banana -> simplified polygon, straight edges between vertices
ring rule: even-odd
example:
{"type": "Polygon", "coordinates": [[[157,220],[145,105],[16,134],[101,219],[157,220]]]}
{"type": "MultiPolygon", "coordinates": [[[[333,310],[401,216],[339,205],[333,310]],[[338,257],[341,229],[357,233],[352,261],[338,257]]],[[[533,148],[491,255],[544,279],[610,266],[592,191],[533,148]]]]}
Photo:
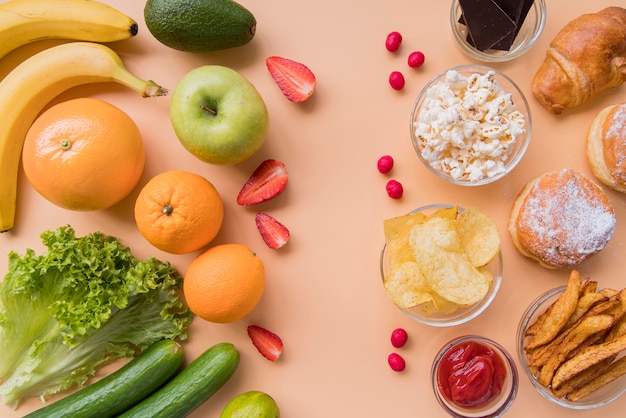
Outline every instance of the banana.
{"type": "Polygon", "coordinates": [[[34,41],[46,39],[62,39],[98,42],[110,42],[127,39],[137,34],[138,30],[138,23],[115,8],[93,0],[10,0],[0,4],[0,58],[20,46],[34,41]]]}
{"type": "Polygon", "coordinates": [[[101,44],[86,42],[71,42],[48,48],[33,55],[13,69],[0,83],[0,233],[13,229],[16,207],[18,174],[22,147],[29,128],[37,116],[52,99],[67,89],[83,84],[98,82],[116,82],[126,86],[146,97],[166,95],[167,90],[153,82],[143,80],[127,70],[119,56],[110,48],[101,44]]]}

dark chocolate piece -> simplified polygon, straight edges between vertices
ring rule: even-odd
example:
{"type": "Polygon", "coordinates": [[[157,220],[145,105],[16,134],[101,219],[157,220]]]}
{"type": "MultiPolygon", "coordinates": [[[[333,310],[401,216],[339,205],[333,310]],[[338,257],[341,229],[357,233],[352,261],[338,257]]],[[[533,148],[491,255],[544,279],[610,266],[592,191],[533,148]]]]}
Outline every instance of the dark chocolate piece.
{"type": "Polygon", "coordinates": [[[527,15],[535,0],[495,0],[500,6],[516,23],[516,30],[508,35],[500,41],[492,46],[493,49],[509,51],[522,26],[527,15]],[[510,14],[508,8],[511,7],[518,7],[517,14],[510,14]],[[514,4],[509,4],[505,5],[505,3],[516,3],[514,4]]]}
{"type": "Polygon", "coordinates": [[[463,17],[473,44],[478,50],[483,51],[489,49],[510,34],[515,32],[517,26],[513,20],[492,0],[459,0],[463,13],[463,17]]]}

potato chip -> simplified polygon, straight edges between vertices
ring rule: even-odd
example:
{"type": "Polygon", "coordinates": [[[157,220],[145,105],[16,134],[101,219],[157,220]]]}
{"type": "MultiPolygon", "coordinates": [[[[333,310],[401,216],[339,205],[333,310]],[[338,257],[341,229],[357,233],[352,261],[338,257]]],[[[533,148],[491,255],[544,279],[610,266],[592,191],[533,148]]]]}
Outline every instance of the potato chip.
{"type": "Polygon", "coordinates": [[[489,270],[471,262],[462,244],[464,241],[477,243],[466,245],[474,248],[475,258],[480,258],[476,263],[484,265],[493,259],[499,251],[499,235],[496,228],[494,235],[491,226],[496,226],[477,209],[472,209],[462,228],[459,219],[464,212],[460,212],[457,206],[437,210],[428,216],[418,212],[392,218],[385,220],[383,224],[389,268],[384,280],[387,292],[394,303],[398,306],[405,309],[420,305],[423,314],[429,316],[438,313],[451,313],[463,307],[477,303],[485,297],[493,282],[493,276],[489,270]],[[412,237],[415,233],[422,249],[416,253],[412,237]],[[471,234],[471,238],[463,239],[462,234],[471,234]],[[423,228],[426,223],[431,225],[427,228],[423,228]],[[494,237],[497,243],[494,247],[494,237]]]}
{"type": "Polygon", "coordinates": [[[411,245],[415,254],[415,258],[429,286],[442,297],[454,303],[461,305],[472,305],[483,299],[489,291],[490,283],[469,261],[462,249],[459,235],[456,225],[456,221],[444,218],[431,218],[421,224],[415,226],[411,233],[411,245]]]}
{"type": "Polygon", "coordinates": [[[491,262],[497,255],[500,250],[500,236],[496,225],[488,216],[481,211],[475,208],[467,208],[458,216],[458,228],[462,246],[470,262],[476,267],[484,266],[491,262]]]}
{"type": "Polygon", "coordinates": [[[413,262],[405,262],[391,268],[390,269],[384,280],[384,285],[387,292],[392,301],[400,308],[407,309],[432,300],[431,291],[421,273],[417,263],[413,262]]]}
{"type": "Polygon", "coordinates": [[[409,261],[414,261],[414,257],[409,244],[409,238],[410,232],[413,226],[426,220],[426,215],[418,212],[388,219],[383,222],[384,234],[391,267],[392,266],[409,261]]]}

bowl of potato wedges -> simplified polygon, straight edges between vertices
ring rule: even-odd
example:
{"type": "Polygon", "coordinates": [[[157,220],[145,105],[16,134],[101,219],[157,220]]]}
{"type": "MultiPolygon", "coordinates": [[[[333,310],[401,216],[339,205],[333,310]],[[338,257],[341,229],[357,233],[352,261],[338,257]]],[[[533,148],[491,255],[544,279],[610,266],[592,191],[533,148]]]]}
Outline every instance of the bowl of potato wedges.
{"type": "Polygon", "coordinates": [[[592,409],[608,404],[626,392],[626,289],[619,290],[601,287],[598,282],[589,278],[581,278],[579,271],[573,270],[569,275],[567,284],[547,291],[537,297],[525,311],[518,327],[518,354],[521,365],[531,382],[541,395],[557,404],[570,409],[592,409]]]}
{"type": "Polygon", "coordinates": [[[496,296],[501,284],[503,264],[498,227],[484,212],[474,207],[463,208],[457,205],[443,204],[434,204],[418,208],[406,214],[383,220],[385,240],[380,257],[380,267],[384,288],[391,301],[408,316],[421,323],[437,327],[453,326],[467,322],[484,312],[496,296]]]}

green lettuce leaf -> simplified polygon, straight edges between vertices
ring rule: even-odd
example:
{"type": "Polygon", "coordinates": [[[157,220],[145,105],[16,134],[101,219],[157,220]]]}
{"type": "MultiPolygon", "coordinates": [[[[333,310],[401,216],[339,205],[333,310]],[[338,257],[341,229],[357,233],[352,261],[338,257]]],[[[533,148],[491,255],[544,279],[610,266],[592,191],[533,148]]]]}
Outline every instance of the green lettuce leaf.
{"type": "Polygon", "coordinates": [[[41,234],[42,241],[49,251],[39,256],[29,248],[22,257],[10,251],[8,271],[0,285],[0,390],[4,403],[15,409],[24,397],[38,396],[44,401],[46,396],[72,387],[83,385],[98,367],[116,358],[132,357],[138,352],[161,339],[186,339],[186,332],[193,316],[180,297],[182,278],[170,264],[153,258],[138,260],[116,238],[97,232],[78,238],[71,226],[63,226],[54,231],[47,231],[41,234]]]}

